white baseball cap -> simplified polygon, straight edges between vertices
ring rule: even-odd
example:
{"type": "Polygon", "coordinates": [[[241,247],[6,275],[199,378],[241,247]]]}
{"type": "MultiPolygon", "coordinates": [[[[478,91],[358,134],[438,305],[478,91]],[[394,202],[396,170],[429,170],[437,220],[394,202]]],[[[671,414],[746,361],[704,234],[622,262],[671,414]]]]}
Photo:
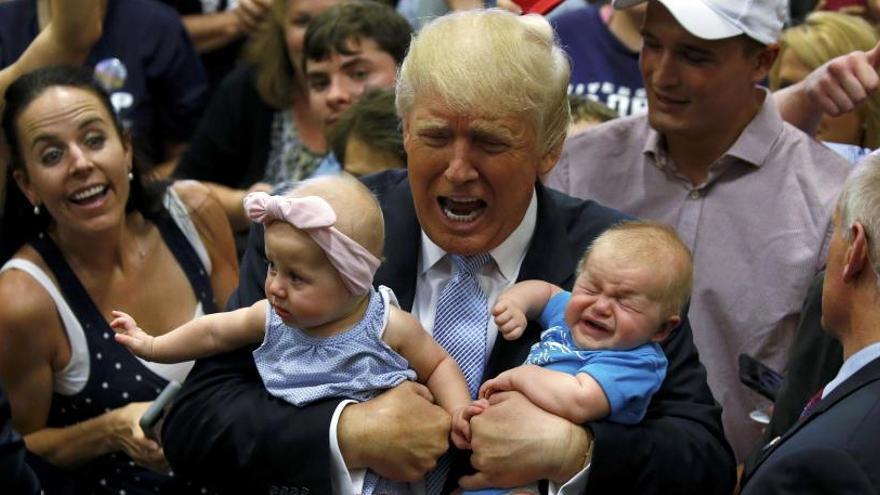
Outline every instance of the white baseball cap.
{"type": "MultiPolygon", "coordinates": [[[[783,28],[787,13],[787,0],[656,0],[663,4],[685,29],[698,38],[709,40],[729,38],[743,34],[766,45],[777,41],[783,28]]],[[[613,0],[612,5],[617,9],[623,9],[646,2],[648,0],[613,0]]]]}

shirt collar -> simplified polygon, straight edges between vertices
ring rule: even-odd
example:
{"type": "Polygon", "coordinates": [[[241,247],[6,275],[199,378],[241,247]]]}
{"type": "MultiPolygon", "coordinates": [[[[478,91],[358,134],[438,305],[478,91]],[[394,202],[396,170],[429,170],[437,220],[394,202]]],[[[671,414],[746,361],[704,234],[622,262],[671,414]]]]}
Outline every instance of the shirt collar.
{"type": "Polygon", "coordinates": [[[822,395],[823,399],[842,383],[862,368],[880,356],[880,342],[870,345],[858,351],[852,355],[844,362],[835,378],[828,383],[824,388],[822,395]]]}
{"type": "MultiPolygon", "coordinates": [[[[767,88],[759,87],[755,89],[764,92],[763,102],[758,112],[746,127],[735,142],[724,154],[722,158],[729,156],[734,157],[757,168],[761,167],[766,160],[772,148],[784,126],[784,122],[775,106],[772,96],[767,88]]],[[[662,135],[647,124],[647,117],[644,125],[648,125],[647,138],[643,147],[643,154],[650,156],[661,168],[665,168],[666,156],[665,142],[662,135]]]]}
{"type": "MultiPolygon", "coordinates": [[[[536,227],[537,217],[537,199],[534,188],[529,205],[518,227],[498,246],[488,253],[495,262],[502,276],[510,283],[514,281],[536,227]]],[[[422,229],[421,238],[420,274],[424,275],[446,256],[447,252],[434,243],[422,229]]]]}

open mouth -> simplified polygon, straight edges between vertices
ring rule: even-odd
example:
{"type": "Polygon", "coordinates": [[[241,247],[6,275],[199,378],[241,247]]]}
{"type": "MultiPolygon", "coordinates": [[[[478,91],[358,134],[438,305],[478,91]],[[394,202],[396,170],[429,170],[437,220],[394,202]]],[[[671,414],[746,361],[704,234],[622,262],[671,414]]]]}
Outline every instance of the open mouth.
{"type": "Polygon", "coordinates": [[[440,197],[438,200],[440,206],[446,217],[455,222],[470,222],[476,220],[485,210],[487,206],[486,202],[479,199],[464,199],[444,197],[440,197]]]}
{"type": "Polygon", "coordinates": [[[683,105],[687,103],[687,100],[683,99],[679,99],[668,96],[666,96],[656,92],[654,92],[655,97],[656,97],[658,102],[667,105],[683,105]]]}
{"type": "Polygon", "coordinates": [[[105,184],[103,185],[97,185],[82,189],[69,196],[68,199],[75,204],[80,205],[87,205],[99,201],[104,197],[105,197],[110,188],[105,184]]]}
{"type": "Polygon", "coordinates": [[[594,332],[602,334],[608,334],[612,332],[610,326],[604,323],[589,318],[582,320],[584,325],[594,332]]]}
{"type": "Polygon", "coordinates": [[[280,317],[285,320],[290,319],[290,313],[278,306],[274,304],[272,304],[274,310],[279,316],[280,317]]]}

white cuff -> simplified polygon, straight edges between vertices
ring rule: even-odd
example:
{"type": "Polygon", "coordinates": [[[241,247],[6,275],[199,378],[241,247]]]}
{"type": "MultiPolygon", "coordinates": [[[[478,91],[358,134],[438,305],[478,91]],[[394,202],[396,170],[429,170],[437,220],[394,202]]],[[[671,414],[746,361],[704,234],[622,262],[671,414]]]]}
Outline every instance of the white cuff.
{"type": "Polygon", "coordinates": [[[587,483],[591,465],[593,446],[593,442],[591,442],[587,455],[589,460],[584,468],[561,486],[551,481],[549,484],[548,495],[577,495],[585,493],[587,483]]]}
{"type": "Polygon", "coordinates": [[[337,407],[332,417],[329,430],[330,452],[330,473],[332,490],[334,495],[352,495],[360,493],[363,486],[366,469],[361,469],[349,470],[345,464],[338,441],[337,433],[339,418],[344,408],[348,405],[357,402],[352,400],[344,400],[337,407]]]}

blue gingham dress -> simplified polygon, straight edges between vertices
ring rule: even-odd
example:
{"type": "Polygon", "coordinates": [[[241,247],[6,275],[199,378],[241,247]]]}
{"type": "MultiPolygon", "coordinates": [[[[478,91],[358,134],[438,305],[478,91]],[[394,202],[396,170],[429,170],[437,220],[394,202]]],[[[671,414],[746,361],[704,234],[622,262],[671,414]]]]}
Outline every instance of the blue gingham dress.
{"type": "Polygon", "coordinates": [[[339,334],[322,338],[310,336],[300,329],[286,325],[268,304],[265,336],[262,345],[253,352],[256,367],[269,393],[299,407],[329,397],[342,397],[362,401],[368,400],[384,390],[395,386],[406,380],[415,380],[417,374],[408,367],[408,361],[390,348],[381,338],[387,324],[390,305],[398,306],[392,290],[381,285],[378,290],[371,290],[370,302],[363,318],[353,327],[339,334]]]}

